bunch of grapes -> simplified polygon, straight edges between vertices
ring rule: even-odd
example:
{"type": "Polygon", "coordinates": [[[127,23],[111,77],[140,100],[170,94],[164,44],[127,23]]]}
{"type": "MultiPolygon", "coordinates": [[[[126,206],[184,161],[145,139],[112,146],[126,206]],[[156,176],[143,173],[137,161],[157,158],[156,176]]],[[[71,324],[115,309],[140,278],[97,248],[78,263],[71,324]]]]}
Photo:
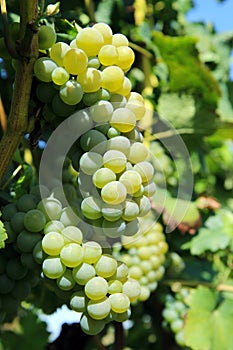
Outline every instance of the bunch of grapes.
{"type": "Polygon", "coordinates": [[[0,322],[7,320],[16,314],[22,300],[27,299],[33,287],[37,286],[40,280],[40,270],[39,266],[33,258],[33,254],[36,254],[36,247],[42,238],[42,231],[46,221],[42,212],[36,209],[39,198],[32,194],[25,194],[14,203],[8,204],[2,208],[2,218],[8,237],[6,241],[6,247],[1,251],[0,260],[0,322]]]}
{"type": "Polygon", "coordinates": [[[183,329],[184,327],[185,319],[187,312],[189,308],[189,302],[190,290],[183,288],[176,292],[174,296],[170,294],[166,295],[165,306],[163,310],[162,315],[164,319],[163,326],[170,331],[175,334],[175,340],[178,345],[185,348],[185,342],[183,329]]]}
{"type": "Polygon", "coordinates": [[[162,230],[162,226],[158,223],[154,223],[151,213],[144,218],[140,220],[140,228],[137,234],[131,237],[123,236],[122,239],[122,243],[123,251],[120,252],[121,257],[120,258],[129,268],[129,276],[139,282],[141,287],[141,293],[139,299],[141,301],[147,300],[152,292],[157,288],[157,283],[163,276],[165,270],[163,264],[165,260],[165,255],[168,249],[168,246],[165,240],[165,237],[162,230]]]}

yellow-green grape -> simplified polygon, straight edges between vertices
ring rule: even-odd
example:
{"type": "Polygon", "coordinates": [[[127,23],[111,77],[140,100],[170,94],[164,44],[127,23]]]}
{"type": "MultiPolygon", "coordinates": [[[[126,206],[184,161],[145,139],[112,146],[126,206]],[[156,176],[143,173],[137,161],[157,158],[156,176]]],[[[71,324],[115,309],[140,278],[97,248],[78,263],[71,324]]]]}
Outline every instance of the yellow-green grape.
{"type": "Polygon", "coordinates": [[[99,259],[94,265],[95,270],[97,275],[102,277],[104,278],[108,278],[114,275],[117,269],[117,261],[112,256],[107,254],[103,254],[99,259]]]}
{"type": "Polygon", "coordinates": [[[73,49],[68,50],[65,54],[63,58],[63,64],[68,73],[75,75],[85,72],[87,68],[88,62],[88,58],[86,54],[83,50],[77,48],[73,48],[73,49]]]}
{"type": "Polygon", "coordinates": [[[100,257],[102,254],[102,249],[99,243],[98,243],[94,241],[88,241],[82,245],[83,249],[83,261],[87,263],[92,264],[96,262],[100,257]]]}
{"type": "Polygon", "coordinates": [[[82,86],[84,92],[86,93],[95,92],[99,90],[101,86],[102,82],[102,76],[100,71],[94,68],[87,68],[87,70],[81,73],[77,76],[77,80],[82,86]]]}
{"type": "MultiPolygon", "coordinates": [[[[117,89],[116,93],[124,96],[128,96],[131,90],[132,86],[131,81],[128,79],[130,78],[124,77],[124,81],[122,86],[118,91],[117,89]]],[[[126,106],[127,108],[127,105],[126,106]]],[[[137,118],[137,115],[136,116],[137,118]]]]}
{"type": "Polygon", "coordinates": [[[45,198],[40,201],[37,207],[45,216],[47,220],[47,221],[54,220],[59,220],[62,212],[62,205],[60,201],[55,198],[49,197],[50,198],[45,198]]]}
{"type": "Polygon", "coordinates": [[[122,69],[120,67],[116,66],[107,66],[102,72],[102,87],[110,91],[110,92],[114,92],[120,89],[122,86],[124,82],[124,73],[122,69]]]}
{"type": "Polygon", "coordinates": [[[62,249],[60,253],[60,258],[62,262],[65,266],[70,267],[72,268],[77,266],[82,263],[83,259],[83,249],[79,244],[75,243],[67,243],[62,249]]]}
{"type": "Polygon", "coordinates": [[[117,47],[124,46],[128,46],[129,44],[129,42],[126,36],[120,33],[117,33],[112,36],[112,44],[117,47]]]}
{"type": "Polygon", "coordinates": [[[73,39],[70,43],[70,45],[69,43],[70,48],[78,48],[76,43],[76,39],[73,39]]]}
{"type": "Polygon", "coordinates": [[[101,191],[101,196],[104,202],[109,203],[107,204],[112,204],[117,205],[115,204],[120,204],[125,201],[127,194],[126,188],[125,187],[121,182],[117,181],[112,181],[104,186],[101,191]]]}
{"type": "Polygon", "coordinates": [[[103,216],[102,215],[101,208],[102,210],[102,204],[100,200],[97,199],[99,198],[95,198],[91,196],[92,197],[88,197],[84,198],[81,204],[81,209],[84,216],[89,219],[96,220],[94,219],[98,219],[103,216]]]}
{"type": "Polygon", "coordinates": [[[130,221],[135,220],[138,216],[139,212],[139,208],[136,202],[127,200],[125,203],[123,212],[122,217],[122,219],[126,221],[130,221]]]}
{"type": "Polygon", "coordinates": [[[85,174],[89,175],[93,175],[96,171],[102,167],[103,163],[103,159],[101,155],[95,152],[89,152],[91,151],[84,153],[80,159],[80,168],[85,174]]]}
{"type": "Polygon", "coordinates": [[[90,116],[92,117],[93,121],[97,123],[101,123],[108,122],[110,119],[113,112],[113,107],[111,103],[109,101],[101,100],[102,101],[98,101],[97,103],[90,107],[90,116]]]}
{"type": "Polygon", "coordinates": [[[100,62],[97,56],[89,56],[88,59],[88,67],[94,68],[98,69],[100,66],[100,62]]]}
{"type": "Polygon", "coordinates": [[[140,285],[138,281],[131,278],[129,278],[124,284],[123,282],[122,291],[122,292],[128,296],[130,301],[131,302],[132,302],[136,301],[139,297],[141,293],[141,289],[140,285]]]}
{"type": "Polygon", "coordinates": [[[56,33],[53,27],[44,25],[39,27],[38,36],[38,46],[39,50],[46,50],[50,48],[56,41],[56,33]]]}
{"type": "MultiPolygon", "coordinates": [[[[120,204],[117,205],[103,204],[102,209],[102,214],[103,216],[107,221],[114,222],[120,219],[122,215],[123,209],[122,205],[120,204]]],[[[103,225],[104,227],[104,223],[103,221],[103,225]]]]}
{"type": "Polygon", "coordinates": [[[129,154],[128,159],[130,162],[134,164],[145,161],[148,157],[149,155],[149,151],[146,146],[139,142],[136,142],[131,145],[129,154]]]}
{"type": "Polygon", "coordinates": [[[66,244],[67,243],[72,243],[70,242],[81,244],[83,239],[83,235],[81,230],[78,227],[74,226],[69,226],[65,227],[62,224],[63,228],[61,229],[61,233],[63,238],[66,244]]]}
{"type": "Polygon", "coordinates": [[[137,103],[138,102],[144,104],[144,99],[142,95],[137,92],[131,91],[131,92],[128,97],[128,102],[132,102],[133,104],[133,102],[137,103]]]}
{"type": "Polygon", "coordinates": [[[108,284],[105,278],[104,278],[100,276],[96,276],[89,280],[86,284],[84,290],[87,297],[92,300],[99,300],[105,297],[108,291],[108,284]]]}
{"type": "Polygon", "coordinates": [[[116,180],[116,175],[111,169],[105,168],[100,168],[102,169],[98,169],[93,175],[92,180],[94,184],[97,188],[102,188],[108,183],[116,180]]]}
{"type": "Polygon", "coordinates": [[[90,27],[82,29],[77,33],[76,40],[77,47],[78,47],[84,51],[85,51],[88,56],[93,56],[98,55],[99,52],[104,43],[104,39],[103,36],[100,31],[95,29],[96,28],[88,28],[90,27]]]}
{"type": "Polygon", "coordinates": [[[133,63],[134,62],[135,56],[134,52],[130,47],[126,46],[120,46],[118,47],[117,48],[118,58],[116,64],[124,70],[125,69],[129,69],[133,63]]]}
{"type": "Polygon", "coordinates": [[[146,109],[145,108],[144,103],[134,100],[135,101],[129,100],[131,101],[128,101],[125,107],[132,111],[135,115],[137,120],[141,120],[145,114],[146,109]]]}
{"type": "Polygon", "coordinates": [[[126,97],[120,94],[116,93],[112,93],[110,98],[110,102],[111,102],[114,108],[114,109],[121,108],[125,107],[125,106],[127,102],[127,101],[126,97]]]}
{"type": "Polygon", "coordinates": [[[95,269],[92,265],[85,262],[82,263],[82,264],[76,267],[72,270],[72,273],[73,277],[77,284],[81,285],[85,285],[88,281],[96,275],[96,273],[95,269]]]}
{"type": "Polygon", "coordinates": [[[82,87],[77,81],[73,80],[68,80],[65,84],[61,86],[59,93],[59,95],[62,101],[66,104],[70,105],[74,105],[78,104],[81,100],[83,96],[83,91],[82,87]]]}
{"type": "Polygon", "coordinates": [[[138,216],[141,217],[145,216],[150,210],[151,208],[151,203],[149,199],[149,198],[144,195],[140,198],[135,198],[135,200],[139,207],[139,212],[138,216]]]}
{"type": "Polygon", "coordinates": [[[128,266],[124,263],[120,261],[121,262],[118,262],[117,270],[115,275],[114,278],[117,278],[115,279],[122,281],[120,282],[124,282],[127,279],[129,272],[128,266]]]}
{"type": "Polygon", "coordinates": [[[149,183],[152,179],[154,175],[154,169],[151,163],[147,161],[143,161],[136,164],[135,164],[133,169],[138,173],[139,173],[142,179],[142,183],[149,183]]]}
{"type": "Polygon", "coordinates": [[[142,179],[139,173],[134,170],[127,170],[120,176],[119,180],[125,187],[127,191],[127,193],[132,195],[139,191],[141,187],[142,181],[142,179]]]}
{"type": "Polygon", "coordinates": [[[120,151],[116,150],[110,150],[106,152],[105,152],[103,156],[103,163],[104,167],[108,168],[117,174],[122,172],[125,168],[126,167],[127,159],[124,153],[120,151]]]}
{"type": "Polygon", "coordinates": [[[118,55],[117,48],[113,45],[104,45],[100,50],[98,56],[98,58],[101,64],[105,66],[110,66],[116,64],[117,61],[118,63],[118,55]]]}
{"type": "Polygon", "coordinates": [[[114,293],[109,296],[109,300],[111,305],[111,309],[115,312],[118,313],[122,313],[128,310],[130,306],[130,300],[128,296],[124,293],[114,293]]]}
{"type": "Polygon", "coordinates": [[[110,294],[121,293],[122,291],[122,282],[116,279],[111,279],[113,280],[109,280],[108,283],[109,287],[108,288],[108,293],[110,294]]]}
{"type": "Polygon", "coordinates": [[[119,108],[115,109],[111,117],[110,121],[110,125],[114,127],[120,131],[121,132],[128,132],[134,129],[134,128],[136,124],[136,117],[134,113],[128,109],[124,108],[119,108]]]}
{"type": "Polygon", "coordinates": [[[34,65],[34,73],[35,75],[40,81],[47,82],[47,83],[52,81],[52,73],[55,68],[57,68],[57,64],[51,59],[48,57],[41,57],[37,59],[34,65]]]}
{"type": "Polygon", "coordinates": [[[97,300],[90,300],[87,305],[87,311],[88,313],[93,319],[98,320],[102,320],[106,318],[109,314],[111,310],[111,306],[108,297],[104,297],[103,299],[97,300]]]}
{"type": "Polygon", "coordinates": [[[86,309],[87,299],[83,290],[80,290],[73,293],[70,299],[70,306],[72,310],[79,312],[84,312],[86,309]]]}
{"type": "Polygon", "coordinates": [[[80,320],[80,325],[83,332],[89,335],[96,335],[98,334],[104,329],[105,325],[105,320],[95,320],[88,315],[87,315],[84,313],[83,313],[80,320]]]}
{"type": "Polygon", "coordinates": [[[50,53],[50,58],[58,64],[56,65],[63,66],[63,60],[64,56],[69,49],[70,51],[70,46],[67,44],[63,42],[58,42],[51,46],[49,53],[50,53]]]}
{"type": "Polygon", "coordinates": [[[55,83],[57,85],[62,85],[66,83],[69,79],[69,73],[62,67],[58,67],[54,69],[51,76],[52,78],[53,83],[55,83]]]}
{"type": "Polygon", "coordinates": [[[56,256],[58,255],[65,244],[65,242],[62,235],[60,233],[56,232],[48,232],[43,238],[42,243],[42,247],[45,253],[52,256],[56,256]]]}
{"type": "Polygon", "coordinates": [[[130,149],[130,145],[131,145],[129,140],[127,137],[123,136],[119,135],[121,136],[116,136],[108,140],[107,146],[108,150],[117,150],[125,154],[127,158],[130,149]]]}
{"type": "Polygon", "coordinates": [[[68,291],[72,289],[75,285],[75,280],[73,278],[71,270],[66,269],[66,270],[62,276],[57,279],[57,285],[60,289],[64,291],[68,291]]]}
{"type": "Polygon", "coordinates": [[[105,23],[101,23],[101,22],[93,25],[93,28],[97,30],[102,34],[104,41],[104,45],[111,44],[112,42],[112,30],[110,26],[105,23]]]}
{"type": "Polygon", "coordinates": [[[156,186],[154,182],[151,182],[144,186],[143,194],[148,197],[152,197],[156,192],[156,186]]]}
{"type": "Polygon", "coordinates": [[[65,265],[62,263],[60,258],[58,257],[47,257],[43,262],[42,266],[42,270],[45,276],[51,279],[56,279],[62,276],[64,273],[66,269],[65,265]]]}

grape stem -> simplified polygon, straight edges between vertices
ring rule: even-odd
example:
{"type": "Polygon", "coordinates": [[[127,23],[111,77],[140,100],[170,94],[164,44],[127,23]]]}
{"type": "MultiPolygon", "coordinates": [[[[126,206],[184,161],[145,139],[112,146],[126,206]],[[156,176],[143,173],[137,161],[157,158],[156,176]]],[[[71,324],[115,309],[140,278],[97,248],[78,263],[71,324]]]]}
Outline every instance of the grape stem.
{"type": "MultiPolygon", "coordinates": [[[[20,3],[20,39],[18,51],[20,57],[17,59],[14,86],[11,107],[6,130],[0,142],[0,183],[10,164],[15,151],[19,145],[21,138],[27,130],[29,122],[28,117],[29,105],[32,82],[34,63],[38,55],[38,40],[36,31],[38,11],[38,0],[22,0],[20,3]]],[[[1,6],[5,1],[1,0],[1,6]]]]}
{"type": "Polygon", "coordinates": [[[218,291],[233,292],[233,286],[221,283],[217,285],[212,284],[212,283],[200,281],[195,281],[177,280],[164,280],[162,283],[165,285],[173,286],[175,290],[180,288],[180,286],[184,286],[195,287],[199,285],[205,286],[212,289],[216,289],[218,291]]]}
{"type": "Polygon", "coordinates": [[[121,322],[116,322],[114,323],[115,331],[115,337],[114,350],[123,350],[124,348],[124,333],[123,326],[121,322]]]}

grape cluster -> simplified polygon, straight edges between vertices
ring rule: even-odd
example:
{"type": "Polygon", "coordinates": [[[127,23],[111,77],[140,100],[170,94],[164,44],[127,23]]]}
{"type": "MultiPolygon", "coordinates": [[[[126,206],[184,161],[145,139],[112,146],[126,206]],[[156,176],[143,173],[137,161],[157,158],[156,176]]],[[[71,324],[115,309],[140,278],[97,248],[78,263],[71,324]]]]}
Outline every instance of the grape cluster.
{"type": "Polygon", "coordinates": [[[183,331],[185,320],[186,315],[189,308],[188,304],[188,300],[190,295],[190,290],[183,288],[173,295],[167,294],[165,302],[165,306],[163,310],[162,315],[164,319],[163,326],[170,331],[175,334],[175,340],[178,345],[185,348],[184,332],[183,331]]]}
{"type": "Polygon", "coordinates": [[[6,241],[6,247],[1,251],[0,260],[0,322],[6,321],[16,314],[21,301],[27,299],[33,287],[37,286],[40,280],[40,269],[33,257],[38,243],[42,238],[42,232],[45,222],[45,218],[42,212],[36,209],[38,201],[37,197],[32,194],[25,194],[14,203],[8,204],[2,208],[2,218],[8,237],[6,241]]]}
{"type": "Polygon", "coordinates": [[[54,36],[51,32],[51,27],[41,26],[39,33],[39,39],[42,37],[44,41],[53,43],[49,50],[49,55],[40,57],[36,61],[34,67],[34,72],[37,79],[41,82],[38,86],[36,91],[38,99],[44,103],[43,115],[46,121],[52,122],[58,118],[64,118],[70,115],[76,110],[92,105],[100,101],[108,100],[116,95],[128,96],[131,90],[131,81],[124,75],[131,67],[134,61],[135,56],[133,51],[129,46],[128,38],[121,33],[113,34],[111,29],[106,23],[98,23],[90,27],[80,29],[76,37],[68,44],[64,42],[57,42],[53,44],[54,36]]]}
{"type": "Polygon", "coordinates": [[[83,331],[89,334],[97,334],[103,329],[106,323],[113,320],[121,322],[129,318],[130,303],[138,299],[140,295],[141,291],[139,283],[128,275],[128,267],[123,263],[118,261],[102,249],[101,245],[97,242],[84,239],[82,231],[77,225],[78,221],[77,217],[73,214],[69,207],[63,208],[60,202],[54,197],[43,198],[37,207],[46,218],[46,223],[43,230],[44,234],[43,238],[36,250],[35,257],[40,264],[41,262],[45,281],[51,290],[55,292],[57,296],[66,300],[71,308],[76,311],[82,313],[80,324],[83,331]]]}
{"type": "Polygon", "coordinates": [[[121,253],[121,259],[129,268],[129,276],[135,279],[140,283],[141,289],[141,293],[139,299],[141,301],[147,300],[152,292],[157,288],[157,283],[163,276],[165,270],[163,264],[165,260],[165,255],[168,249],[168,246],[165,240],[165,237],[162,231],[162,226],[158,223],[154,223],[151,214],[140,220],[140,229],[136,235],[130,237],[124,236],[122,238],[122,245],[124,249],[121,253]]]}

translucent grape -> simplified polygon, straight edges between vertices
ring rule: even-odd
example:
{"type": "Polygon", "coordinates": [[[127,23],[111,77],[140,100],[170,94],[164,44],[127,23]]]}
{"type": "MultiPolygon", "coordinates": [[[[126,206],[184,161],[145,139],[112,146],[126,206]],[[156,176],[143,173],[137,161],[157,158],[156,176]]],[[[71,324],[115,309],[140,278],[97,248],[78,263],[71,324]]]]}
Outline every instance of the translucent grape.
{"type": "Polygon", "coordinates": [[[50,48],[56,41],[56,33],[54,29],[50,26],[43,25],[39,27],[38,36],[38,46],[39,50],[46,50],[50,48]]]}
{"type": "Polygon", "coordinates": [[[136,101],[130,102],[132,101],[128,102],[127,103],[125,107],[130,110],[135,114],[137,120],[141,120],[145,114],[146,110],[144,104],[140,102],[136,101]]]}
{"type": "Polygon", "coordinates": [[[97,103],[90,107],[90,114],[94,122],[98,123],[102,123],[107,122],[109,121],[113,112],[113,107],[111,103],[107,101],[101,100],[102,101],[98,101],[97,103]]]}
{"type": "MultiPolygon", "coordinates": [[[[128,96],[131,90],[132,86],[131,81],[128,79],[130,78],[124,77],[124,79],[122,87],[118,90],[117,89],[116,93],[124,96],[128,96]]],[[[133,109],[133,111],[137,118],[136,112],[135,114],[134,110],[133,109]]],[[[126,106],[127,108],[127,105],[126,106]]]]}
{"type": "Polygon", "coordinates": [[[64,239],[60,233],[54,232],[48,232],[43,238],[42,243],[42,247],[45,253],[49,255],[54,256],[59,255],[59,254],[65,243],[64,239]]]}
{"type": "Polygon", "coordinates": [[[63,58],[63,65],[67,72],[73,75],[77,75],[86,71],[88,63],[88,58],[85,52],[84,51],[77,48],[72,48],[68,50],[67,51],[63,58]]]}
{"type": "Polygon", "coordinates": [[[89,299],[94,300],[99,300],[105,297],[108,291],[108,284],[106,280],[103,277],[97,276],[95,277],[94,277],[87,282],[84,289],[85,291],[85,293],[89,299]]]}
{"type": "Polygon", "coordinates": [[[103,163],[104,167],[108,168],[114,172],[115,173],[120,173],[125,169],[126,165],[127,159],[124,153],[117,150],[108,150],[103,156],[103,163]]]}
{"type": "Polygon", "coordinates": [[[132,195],[133,194],[140,190],[142,182],[142,180],[140,174],[134,170],[127,170],[120,176],[119,180],[125,187],[127,191],[127,193],[132,195]]]}
{"type": "Polygon", "coordinates": [[[66,269],[66,270],[62,276],[57,279],[57,285],[61,290],[68,291],[72,289],[75,285],[75,280],[73,278],[71,270],[66,269]]]}
{"type": "Polygon", "coordinates": [[[125,106],[127,102],[126,97],[122,95],[117,93],[116,91],[115,93],[111,94],[110,101],[113,105],[114,109],[121,108],[125,107],[125,106]]]}
{"type": "Polygon", "coordinates": [[[109,288],[108,289],[108,293],[110,294],[121,293],[122,291],[122,282],[118,280],[113,279],[113,280],[108,281],[109,288]]]}
{"type": "Polygon", "coordinates": [[[99,259],[94,265],[96,272],[96,274],[102,277],[107,278],[111,277],[116,272],[117,266],[117,262],[111,255],[103,254],[99,259]]]}
{"type": "Polygon", "coordinates": [[[110,66],[116,64],[117,61],[118,63],[118,55],[117,48],[113,45],[109,45],[109,44],[101,47],[98,57],[101,64],[105,66],[110,66]]]}
{"type": "Polygon", "coordinates": [[[62,262],[65,266],[70,267],[72,268],[77,266],[82,263],[83,259],[83,249],[79,244],[75,243],[67,243],[62,249],[60,253],[60,257],[62,262]]]}
{"type": "Polygon", "coordinates": [[[87,68],[87,70],[81,73],[77,76],[77,81],[81,84],[82,88],[85,93],[95,92],[99,90],[101,86],[102,82],[102,76],[100,71],[95,68],[87,68]]]}
{"type": "Polygon", "coordinates": [[[58,42],[51,46],[50,51],[50,55],[51,59],[57,63],[57,65],[62,66],[63,66],[63,60],[64,56],[69,49],[70,51],[70,46],[67,44],[63,42],[58,42]]]}
{"type": "Polygon", "coordinates": [[[47,234],[49,232],[62,232],[63,228],[64,230],[64,225],[59,221],[57,220],[54,220],[47,222],[44,228],[44,234],[47,234]]]}
{"type": "Polygon", "coordinates": [[[147,161],[143,161],[136,164],[135,163],[134,170],[136,171],[140,174],[143,183],[147,183],[151,181],[154,175],[154,169],[152,165],[152,164],[147,161]]]}
{"type": "Polygon", "coordinates": [[[132,302],[136,300],[137,300],[141,293],[141,291],[140,284],[135,280],[131,278],[130,278],[123,284],[122,288],[122,292],[128,296],[131,303],[132,302]]]}
{"type": "Polygon", "coordinates": [[[83,253],[84,251],[83,257],[83,261],[89,264],[93,264],[94,263],[99,259],[102,254],[102,249],[99,243],[98,243],[94,241],[89,241],[83,244],[83,253]]]}
{"type": "Polygon", "coordinates": [[[41,200],[37,207],[45,216],[48,221],[52,220],[56,220],[59,219],[62,211],[62,206],[60,201],[54,198],[46,198],[41,200]]]}
{"type": "Polygon", "coordinates": [[[84,312],[86,309],[87,299],[83,290],[81,290],[73,293],[70,299],[70,306],[72,310],[79,312],[84,312]]]}
{"type": "Polygon", "coordinates": [[[102,211],[101,213],[102,205],[102,204],[100,200],[91,196],[91,197],[84,198],[81,204],[81,208],[83,215],[89,219],[90,219],[94,220],[99,218],[102,217],[102,211]]]}
{"type": "Polygon", "coordinates": [[[63,228],[61,232],[64,239],[65,243],[69,243],[71,242],[81,244],[83,239],[83,236],[82,232],[78,227],[74,226],[68,226],[64,228],[63,228]]]}
{"type": "Polygon", "coordinates": [[[112,36],[112,44],[117,47],[122,46],[128,46],[129,44],[128,40],[126,36],[120,33],[117,33],[112,36]]]}
{"type": "Polygon", "coordinates": [[[110,221],[105,219],[104,221],[103,219],[103,226],[102,224],[104,234],[108,237],[113,238],[118,238],[124,234],[125,234],[126,226],[126,225],[125,221],[121,219],[113,221],[114,220],[110,221]]]}
{"type": "Polygon", "coordinates": [[[122,218],[127,221],[131,221],[137,218],[137,217],[139,213],[139,208],[137,204],[133,201],[129,201],[129,200],[125,202],[124,206],[123,215],[122,213],[122,218]]]}
{"type": "Polygon", "coordinates": [[[149,154],[149,152],[147,148],[141,143],[140,142],[136,142],[131,145],[130,152],[128,158],[129,161],[134,164],[141,162],[146,160],[149,154]]]}
{"type": "Polygon", "coordinates": [[[80,325],[83,332],[89,335],[96,335],[101,332],[104,328],[105,324],[105,321],[103,320],[95,320],[89,316],[85,314],[83,314],[80,320],[80,325]]]}
{"type": "Polygon", "coordinates": [[[104,298],[96,301],[97,300],[90,300],[87,305],[87,311],[90,316],[94,319],[97,320],[101,320],[105,318],[109,315],[111,308],[109,298],[105,297],[104,298]]]}
{"type": "Polygon", "coordinates": [[[138,216],[144,217],[142,216],[144,216],[150,211],[151,207],[151,203],[148,197],[147,197],[143,195],[141,198],[136,198],[135,200],[139,207],[139,212],[138,216]]]}
{"type": "Polygon", "coordinates": [[[105,220],[106,219],[108,221],[112,222],[112,221],[114,222],[120,219],[122,215],[123,209],[122,205],[120,204],[117,205],[103,204],[102,209],[102,214],[105,220]]]}
{"type": "Polygon", "coordinates": [[[104,41],[104,45],[109,44],[111,44],[112,40],[112,30],[110,26],[108,24],[99,22],[93,25],[93,28],[97,30],[102,34],[104,41]]]}
{"type": "Polygon", "coordinates": [[[123,136],[117,136],[115,137],[114,137],[109,140],[108,141],[107,146],[108,150],[117,150],[125,154],[127,158],[130,148],[130,142],[128,138],[123,136]]]}
{"type": "Polygon", "coordinates": [[[83,91],[82,87],[77,81],[73,80],[69,80],[63,85],[62,85],[60,89],[59,94],[60,97],[63,102],[69,105],[74,105],[78,104],[81,100],[83,96],[83,91]]]}
{"type": "Polygon", "coordinates": [[[88,67],[93,68],[94,68],[98,69],[100,66],[100,62],[98,58],[99,57],[93,56],[89,56],[88,59],[88,67]]]}
{"type": "Polygon", "coordinates": [[[114,312],[119,313],[123,313],[127,311],[129,309],[130,305],[130,300],[128,296],[124,293],[115,293],[109,296],[109,300],[111,305],[111,308],[114,312]]]}
{"type": "Polygon", "coordinates": [[[99,31],[93,28],[95,27],[90,28],[86,27],[88,28],[81,29],[78,33],[76,37],[76,43],[79,48],[85,51],[88,56],[94,56],[98,54],[104,42],[103,36],[100,31],[99,31]]]}
{"type": "Polygon", "coordinates": [[[91,129],[93,130],[90,130],[81,136],[80,140],[80,144],[82,148],[84,151],[88,151],[92,150],[98,152],[99,154],[101,150],[106,148],[106,142],[107,140],[105,135],[97,130],[91,129]],[[93,148],[96,146],[96,147],[94,150],[93,148]]]}
{"type": "Polygon", "coordinates": [[[116,66],[107,66],[102,72],[102,87],[112,92],[116,91],[122,87],[124,80],[124,73],[120,67],[116,66]]]}
{"type": "Polygon", "coordinates": [[[117,49],[118,56],[116,64],[123,69],[129,69],[133,63],[135,58],[135,56],[134,52],[130,47],[126,46],[118,46],[117,49]]]}
{"type": "Polygon", "coordinates": [[[144,189],[143,194],[148,197],[152,197],[156,192],[156,186],[154,182],[152,182],[144,186],[144,189]]]}
{"type": "Polygon", "coordinates": [[[80,168],[83,172],[84,173],[88,175],[92,175],[101,167],[103,163],[103,159],[101,155],[95,152],[86,152],[80,159],[80,168]]]}
{"type": "Polygon", "coordinates": [[[37,59],[34,65],[34,73],[37,78],[41,81],[46,82],[51,82],[52,80],[52,73],[55,68],[57,68],[57,64],[51,59],[48,57],[41,57],[37,59]]]}
{"type": "Polygon", "coordinates": [[[96,273],[95,269],[92,265],[85,262],[82,263],[82,264],[74,268],[72,272],[74,280],[80,285],[84,285],[92,278],[96,275],[96,273]]]}
{"type": "Polygon", "coordinates": [[[128,109],[124,108],[118,108],[116,109],[115,109],[111,117],[110,121],[110,125],[116,128],[120,131],[123,132],[127,132],[132,131],[136,124],[136,118],[135,114],[128,109]]]}
{"type": "Polygon", "coordinates": [[[108,183],[116,180],[116,175],[111,169],[105,168],[100,168],[93,174],[93,178],[92,178],[94,185],[98,188],[102,188],[108,183]]]}
{"type": "Polygon", "coordinates": [[[122,203],[126,199],[127,193],[127,191],[125,187],[121,182],[117,181],[112,181],[104,186],[101,191],[101,196],[104,202],[105,202],[109,204],[114,204],[114,205],[122,203]]]}
{"type": "Polygon", "coordinates": [[[62,67],[58,67],[54,69],[51,76],[52,77],[52,81],[57,85],[62,85],[66,83],[69,79],[69,73],[62,67]]]}
{"type": "Polygon", "coordinates": [[[56,279],[62,276],[64,273],[66,269],[65,265],[62,263],[59,257],[47,257],[43,262],[42,266],[42,270],[45,276],[51,279],[56,279]]]}

